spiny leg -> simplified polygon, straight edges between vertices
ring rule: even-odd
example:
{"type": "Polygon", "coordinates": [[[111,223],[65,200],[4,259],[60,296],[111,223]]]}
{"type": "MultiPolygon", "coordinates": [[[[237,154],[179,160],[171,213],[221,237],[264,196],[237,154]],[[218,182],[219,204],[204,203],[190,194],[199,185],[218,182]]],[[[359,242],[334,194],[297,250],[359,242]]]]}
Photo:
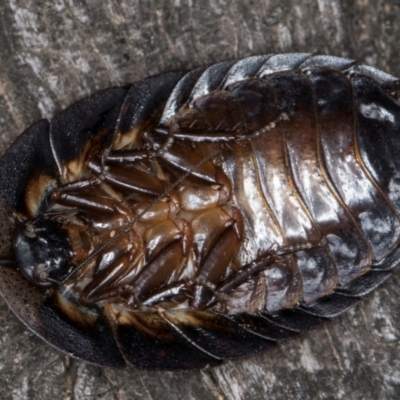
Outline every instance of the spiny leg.
{"type": "MultiPolygon", "coordinates": [[[[173,145],[162,148],[162,151],[155,151],[151,158],[156,158],[165,167],[173,172],[185,173],[188,177],[194,177],[203,182],[202,184],[214,185],[214,187],[219,189],[224,195],[224,197],[229,198],[231,189],[229,181],[222,169],[215,164],[214,160],[210,159],[203,159],[211,154],[209,148],[199,150],[199,144],[194,150],[189,146],[178,143],[174,143],[173,145]]],[[[131,150],[118,151],[111,153],[107,161],[117,164],[129,165],[135,162],[142,150],[133,149],[131,150]]],[[[220,204],[226,203],[226,199],[220,202],[220,204]]],[[[96,167],[98,172],[100,172],[99,167],[96,167]]]]}
{"type": "MultiPolygon", "coordinates": [[[[191,234],[189,225],[183,220],[175,221],[165,220],[149,230],[144,236],[143,248],[138,249],[136,245],[132,250],[126,251],[107,265],[103,265],[101,270],[83,290],[83,298],[87,301],[99,301],[114,297],[118,297],[130,307],[137,307],[154,292],[168,283],[179,271],[184,262],[190,246],[191,234]]],[[[129,243],[124,243],[128,249],[129,243]]]]}
{"type": "Polygon", "coordinates": [[[103,166],[100,158],[93,158],[88,161],[87,166],[92,173],[102,178],[106,182],[124,192],[130,194],[134,192],[152,196],[157,196],[166,191],[166,182],[150,173],[146,172],[141,169],[126,167],[126,165],[121,165],[115,164],[103,166]]]}
{"type": "Polygon", "coordinates": [[[285,257],[288,255],[292,255],[297,251],[302,251],[302,250],[326,246],[326,241],[324,237],[321,241],[313,243],[309,242],[300,243],[294,246],[288,246],[278,247],[277,245],[273,245],[267,252],[259,256],[254,260],[235,271],[228,276],[215,288],[214,292],[215,298],[207,305],[210,307],[216,304],[218,300],[222,300],[221,294],[227,294],[233,291],[243,284],[256,277],[261,273],[271,268],[273,268],[285,262],[285,257]]]}
{"type": "Polygon", "coordinates": [[[193,293],[190,302],[190,306],[197,309],[205,309],[213,296],[212,289],[216,287],[225,275],[231,263],[239,248],[241,239],[243,234],[243,221],[240,213],[236,208],[227,206],[205,212],[192,221],[192,226],[195,233],[194,238],[196,249],[198,264],[197,272],[193,280],[193,293]]]}
{"type": "Polygon", "coordinates": [[[142,304],[154,294],[171,284],[176,283],[190,251],[193,238],[190,226],[186,221],[182,220],[173,221],[168,220],[149,230],[145,236],[145,240],[147,251],[147,262],[136,276],[129,284],[126,291],[129,295],[127,302],[130,306],[142,304]]]}
{"type": "MultiPolygon", "coordinates": [[[[127,223],[117,231],[113,237],[107,239],[103,242],[82,262],[70,273],[65,277],[62,283],[64,283],[73,278],[86,264],[90,262],[105,250],[109,245],[115,241],[115,239],[132,229],[135,224],[140,220],[145,219],[147,213],[152,213],[154,207],[159,203],[164,201],[167,196],[172,198],[173,190],[187,178],[190,173],[190,171],[180,177],[164,191],[153,200],[150,201],[147,206],[146,206],[127,223]]],[[[176,214],[180,208],[180,204],[173,204],[176,202],[172,200],[167,214],[176,214]]],[[[207,156],[201,159],[198,165],[200,165],[215,157],[215,153],[210,156],[207,156]]],[[[94,212],[98,206],[103,207],[102,199],[99,203],[94,205],[94,212]]],[[[87,201],[82,203],[89,208],[93,206],[87,204],[87,201]]],[[[66,201],[70,198],[64,199],[67,205],[72,206],[66,201]]],[[[59,193],[63,193],[61,188],[59,193]]],[[[76,195],[79,199],[79,194],[76,195]]],[[[62,196],[58,196],[57,199],[62,196]]],[[[68,195],[68,188],[67,193],[68,195]]]]}
{"type": "MultiPolygon", "coordinates": [[[[131,307],[150,306],[155,306],[161,302],[183,296],[190,299],[190,306],[197,309],[204,309],[215,295],[208,288],[216,287],[226,273],[239,247],[243,229],[243,224],[239,211],[231,207],[224,207],[205,212],[193,220],[191,226],[186,221],[180,220],[174,221],[168,220],[149,229],[144,236],[145,246],[147,250],[147,262],[133,278],[119,276],[117,285],[114,276],[118,276],[118,271],[109,271],[110,279],[105,273],[90,284],[90,291],[97,291],[96,287],[101,287],[101,299],[118,296],[131,307]],[[193,281],[182,280],[180,276],[180,269],[185,263],[192,245],[197,238],[196,249],[198,265],[193,281]],[[107,284],[113,281],[110,292],[106,293],[102,288],[107,280],[107,284]],[[192,228],[197,230],[194,238],[192,228]],[[198,239],[206,235],[202,242],[198,239]]],[[[123,269],[121,262],[109,267],[123,269]]],[[[92,299],[96,298],[91,293],[92,299]]]]}
{"type": "Polygon", "coordinates": [[[93,158],[88,161],[87,166],[95,176],[90,178],[70,183],[54,190],[51,196],[52,200],[56,203],[71,207],[78,207],[87,210],[105,212],[115,212],[115,199],[93,195],[88,191],[102,190],[106,193],[105,187],[101,184],[105,182],[118,189],[129,194],[135,193],[153,196],[157,196],[165,192],[166,186],[165,182],[151,174],[141,170],[112,165],[103,165],[103,158],[93,158]]]}

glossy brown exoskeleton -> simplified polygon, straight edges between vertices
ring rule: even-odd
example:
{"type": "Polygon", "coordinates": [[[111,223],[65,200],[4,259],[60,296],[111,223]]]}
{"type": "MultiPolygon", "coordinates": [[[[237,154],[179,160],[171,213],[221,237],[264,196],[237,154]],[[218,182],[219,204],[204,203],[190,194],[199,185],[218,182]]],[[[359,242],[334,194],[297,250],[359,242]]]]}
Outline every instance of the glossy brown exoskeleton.
{"type": "Polygon", "coordinates": [[[349,309],[390,275],[390,270],[398,263],[400,234],[400,106],[395,78],[371,67],[355,66],[349,59],[302,54],[256,56],[203,67],[187,72],[172,72],[124,86],[106,89],[78,102],[55,116],[51,122],[43,120],[31,126],[19,137],[0,160],[0,196],[4,237],[8,238],[9,246],[3,245],[2,257],[13,265],[0,269],[0,291],[17,316],[44,340],[73,356],[101,366],[123,367],[127,361],[141,368],[184,369],[216,365],[225,359],[256,353],[349,309]]]}

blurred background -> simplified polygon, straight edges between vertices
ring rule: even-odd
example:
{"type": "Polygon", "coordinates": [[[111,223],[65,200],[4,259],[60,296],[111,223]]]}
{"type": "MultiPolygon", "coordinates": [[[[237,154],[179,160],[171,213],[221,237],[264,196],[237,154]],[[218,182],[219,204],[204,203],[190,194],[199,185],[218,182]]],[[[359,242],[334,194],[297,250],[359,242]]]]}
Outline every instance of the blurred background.
{"type": "MultiPolygon", "coordinates": [[[[3,0],[0,4],[0,155],[16,136],[37,119],[49,118],[73,102],[100,89],[137,80],[172,69],[186,69],[227,59],[265,53],[292,52],[307,52],[348,57],[400,76],[400,4],[398,0],[230,0],[175,0],[155,1],[79,0],[29,1],[3,0]]],[[[217,399],[392,399],[400,397],[400,312],[398,299],[400,275],[398,270],[389,281],[350,312],[318,329],[258,356],[229,362],[215,369],[189,372],[162,372],[140,371],[132,367],[122,371],[98,368],[69,358],[52,349],[24,327],[0,298],[0,399],[217,399]]]]}

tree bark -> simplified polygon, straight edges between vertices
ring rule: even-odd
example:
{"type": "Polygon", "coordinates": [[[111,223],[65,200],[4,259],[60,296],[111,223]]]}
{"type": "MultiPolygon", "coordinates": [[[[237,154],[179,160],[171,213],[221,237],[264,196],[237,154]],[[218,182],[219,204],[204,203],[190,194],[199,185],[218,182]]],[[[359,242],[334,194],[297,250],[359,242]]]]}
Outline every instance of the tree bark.
{"type": "MultiPolygon", "coordinates": [[[[0,5],[0,155],[23,129],[40,118],[49,118],[73,102],[100,89],[133,81],[168,70],[193,67],[226,59],[264,53],[291,52],[308,52],[349,57],[400,76],[400,6],[397,0],[299,0],[295,2],[284,0],[213,0],[197,2],[188,0],[144,1],[83,0],[27,1],[4,0],[0,5]]],[[[400,315],[398,297],[400,274],[398,270],[390,280],[351,311],[319,329],[309,332],[270,351],[251,358],[231,361],[215,369],[186,372],[162,372],[140,371],[131,367],[122,371],[102,369],[68,358],[50,347],[25,328],[0,299],[0,399],[226,399],[391,399],[400,397],[400,315]]]]}

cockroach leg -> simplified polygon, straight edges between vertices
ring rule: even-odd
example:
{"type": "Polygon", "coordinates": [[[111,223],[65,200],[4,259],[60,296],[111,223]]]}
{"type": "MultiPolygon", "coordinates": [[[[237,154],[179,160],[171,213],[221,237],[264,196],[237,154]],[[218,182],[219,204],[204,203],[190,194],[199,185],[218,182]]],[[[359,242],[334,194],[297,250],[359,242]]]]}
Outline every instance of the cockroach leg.
{"type": "Polygon", "coordinates": [[[225,131],[217,132],[219,131],[214,131],[205,133],[201,132],[201,133],[194,131],[193,132],[188,130],[187,132],[181,131],[174,133],[174,138],[181,140],[185,140],[193,142],[198,142],[202,143],[206,142],[217,143],[233,141],[237,139],[238,135],[234,133],[228,133],[225,131]]]}
{"type": "Polygon", "coordinates": [[[223,304],[223,300],[219,294],[228,293],[234,290],[244,283],[266,270],[280,263],[285,255],[293,254],[294,252],[317,247],[321,247],[326,245],[326,241],[323,237],[321,241],[314,243],[309,242],[298,244],[295,246],[290,246],[278,247],[277,245],[273,245],[266,253],[258,257],[253,261],[234,272],[227,277],[216,286],[205,285],[205,290],[213,294],[213,298],[207,303],[206,308],[214,306],[218,302],[223,304]]]}
{"type": "Polygon", "coordinates": [[[71,208],[64,210],[48,211],[44,212],[42,216],[44,218],[50,218],[57,219],[57,217],[67,216],[75,214],[80,212],[84,212],[85,210],[77,208],[71,208]]]}
{"type": "Polygon", "coordinates": [[[106,268],[99,273],[97,275],[82,291],[80,296],[82,300],[90,302],[95,302],[107,299],[108,298],[116,296],[120,290],[120,285],[118,285],[118,281],[129,273],[130,266],[130,259],[129,254],[125,253],[113,262],[106,268]]]}
{"type": "MultiPolygon", "coordinates": [[[[72,279],[78,273],[92,260],[100,254],[112,243],[122,235],[129,231],[133,227],[135,223],[143,217],[146,213],[152,209],[152,207],[161,201],[166,197],[179,185],[189,176],[190,172],[187,172],[180,177],[171,185],[165,191],[160,194],[153,200],[137,215],[131,220],[127,223],[113,236],[109,238],[105,241],[93,252],[75,268],[68,273],[64,278],[61,284],[65,283],[72,279]]],[[[199,166],[203,163],[211,159],[216,157],[217,153],[213,153],[208,156],[201,159],[198,165],[199,166]]]]}
{"type": "Polygon", "coordinates": [[[115,200],[81,193],[77,194],[69,193],[69,191],[65,192],[61,188],[54,191],[51,196],[53,202],[66,206],[71,207],[77,207],[77,208],[89,211],[96,211],[108,213],[115,213],[115,200]]]}
{"type": "MultiPolygon", "coordinates": [[[[145,143],[143,147],[152,149],[151,158],[159,158],[161,163],[180,172],[188,173],[188,177],[193,176],[210,184],[223,186],[224,185],[229,185],[228,179],[223,179],[223,174],[221,169],[215,165],[215,162],[210,158],[204,160],[204,155],[195,151],[188,151],[188,147],[181,143],[174,142],[175,133],[171,129],[162,127],[157,128],[144,132],[142,139],[145,143]]],[[[150,154],[149,150],[137,149],[114,152],[108,157],[108,161],[118,162],[119,163],[128,162],[132,163],[145,157],[150,154]]],[[[92,168],[89,164],[89,168],[92,168]]]]}
{"type": "Polygon", "coordinates": [[[167,152],[161,157],[160,162],[164,164],[167,170],[172,174],[181,175],[183,171],[187,177],[180,185],[179,194],[182,208],[188,211],[192,211],[197,212],[203,209],[209,209],[221,206],[227,203],[231,197],[232,191],[231,183],[223,169],[210,160],[207,160],[202,163],[198,153],[174,146],[171,151],[167,152]]]}
{"type": "Polygon", "coordinates": [[[173,284],[163,288],[159,291],[156,292],[151,295],[145,300],[142,302],[143,306],[150,307],[158,304],[164,301],[168,300],[185,293],[188,291],[187,283],[182,282],[173,284]]]}
{"type": "Polygon", "coordinates": [[[178,238],[169,244],[164,248],[151,260],[145,265],[130,284],[126,285],[128,290],[131,294],[128,299],[128,306],[134,306],[148,299],[151,293],[167,282],[176,269],[181,266],[184,259],[183,248],[182,244],[183,238],[178,238]]]}
{"type": "Polygon", "coordinates": [[[299,243],[295,245],[290,245],[279,247],[275,246],[276,255],[278,256],[282,256],[286,255],[291,254],[298,251],[307,250],[319,247],[323,247],[327,246],[327,242],[325,237],[322,237],[320,241],[314,242],[310,242],[299,243]]]}
{"type": "Polygon", "coordinates": [[[257,275],[276,263],[279,256],[275,255],[274,251],[270,251],[263,256],[244,266],[230,275],[217,286],[216,291],[220,293],[227,293],[235,289],[244,283],[257,275]]]}
{"type": "Polygon", "coordinates": [[[154,294],[168,286],[170,278],[178,275],[191,247],[192,237],[192,232],[190,226],[186,221],[180,220],[173,222],[170,220],[166,220],[149,229],[144,236],[147,262],[140,271],[128,285],[135,289],[127,303],[143,303],[154,294]]]}
{"type": "Polygon", "coordinates": [[[140,148],[140,149],[125,150],[121,150],[112,152],[110,152],[106,159],[107,162],[122,164],[129,164],[146,159],[150,158],[151,152],[147,149],[140,148]]]}
{"type": "MultiPolygon", "coordinates": [[[[144,250],[141,238],[132,229],[119,237],[112,248],[105,249],[96,262],[94,267],[89,270],[91,280],[89,284],[83,289],[81,297],[84,301],[88,301],[93,302],[103,300],[115,296],[119,293],[122,286],[132,281],[140,265],[143,264],[143,256],[144,250]]],[[[84,269],[81,274],[86,274],[84,269]]],[[[82,279],[82,277],[77,277],[77,279],[82,279]]]]}
{"type": "Polygon", "coordinates": [[[104,179],[104,174],[107,169],[105,169],[100,175],[93,178],[80,180],[75,182],[64,185],[54,190],[51,194],[51,200],[55,203],[70,207],[75,207],[83,210],[96,211],[102,211],[108,213],[115,211],[112,205],[113,201],[105,198],[85,194],[86,189],[90,189],[99,186],[104,179]]]}
{"type": "Polygon", "coordinates": [[[241,215],[239,211],[233,207],[223,207],[204,214],[196,219],[192,224],[195,228],[195,241],[203,235],[208,233],[208,238],[202,242],[198,239],[199,264],[197,272],[194,278],[194,283],[193,296],[190,301],[190,305],[197,309],[205,309],[213,296],[213,290],[220,283],[238,250],[243,231],[243,223],[241,215]],[[207,230],[201,229],[202,223],[208,221],[207,230]]]}
{"type": "Polygon", "coordinates": [[[171,129],[164,127],[159,126],[153,129],[154,130],[145,131],[143,135],[142,134],[142,139],[153,148],[153,152],[152,157],[156,157],[163,154],[165,152],[173,145],[174,141],[174,135],[171,129]]]}
{"type": "Polygon", "coordinates": [[[320,241],[315,243],[309,242],[301,243],[294,246],[289,246],[279,247],[276,245],[272,246],[264,255],[257,257],[257,259],[239,269],[229,276],[217,286],[216,291],[220,293],[227,293],[233,290],[253,277],[279,262],[284,256],[289,255],[302,250],[326,246],[326,241],[324,238],[320,241]]]}
{"type": "Polygon", "coordinates": [[[167,293],[161,294],[167,290],[168,279],[178,273],[190,248],[191,236],[190,226],[184,221],[178,221],[174,222],[167,220],[148,230],[144,238],[146,243],[148,261],[144,264],[143,256],[144,252],[139,236],[136,236],[136,244],[128,243],[130,239],[125,235],[120,238],[124,243],[115,242],[113,248],[130,249],[129,253],[120,250],[119,254],[110,252],[103,254],[96,267],[96,271],[91,281],[84,289],[81,296],[84,301],[95,302],[117,296],[131,307],[136,307],[145,303],[158,303],[157,299],[174,296],[177,292],[177,288],[171,288],[167,293]],[[159,293],[158,297],[154,297],[154,293],[159,293]]]}
{"type": "Polygon", "coordinates": [[[87,166],[91,172],[113,186],[128,194],[133,192],[147,194],[145,195],[157,196],[164,192],[166,188],[166,186],[163,181],[151,174],[138,169],[132,169],[117,165],[108,165],[104,168],[102,165],[99,158],[92,158],[87,164],[87,166]]]}
{"type": "Polygon", "coordinates": [[[103,173],[98,175],[98,176],[92,178],[79,180],[78,181],[66,184],[60,187],[55,189],[52,193],[52,199],[54,195],[55,196],[57,197],[59,193],[67,193],[81,191],[87,189],[92,188],[101,184],[103,180],[103,176],[104,172],[103,173]]]}
{"type": "Polygon", "coordinates": [[[173,168],[181,172],[189,172],[191,176],[195,177],[210,184],[217,185],[224,185],[229,184],[223,178],[221,169],[211,160],[207,160],[199,165],[202,159],[200,154],[195,151],[189,151],[187,147],[181,144],[177,144],[160,155],[161,161],[164,164],[168,167],[173,168]]]}
{"type": "MultiPolygon", "coordinates": [[[[52,192],[51,198],[53,202],[70,207],[75,207],[80,210],[100,212],[111,213],[117,213],[125,215],[129,214],[131,216],[132,214],[123,204],[115,199],[107,198],[102,196],[98,196],[87,194],[84,191],[75,193],[70,186],[64,186],[52,192]]],[[[83,187],[88,187],[88,181],[80,181],[76,183],[83,182],[83,187]]],[[[95,179],[91,181],[93,185],[97,185],[96,180],[95,179]]],[[[154,195],[154,187],[149,190],[154,195]]],[[[162,185],[160,184],[158,189],[161,190],[162,185]]],[[[143,181],[143,187],[145,184],[144,179],[143,181]]],[[[151,185],[151,183],[147,182],[151,185]]]]}

